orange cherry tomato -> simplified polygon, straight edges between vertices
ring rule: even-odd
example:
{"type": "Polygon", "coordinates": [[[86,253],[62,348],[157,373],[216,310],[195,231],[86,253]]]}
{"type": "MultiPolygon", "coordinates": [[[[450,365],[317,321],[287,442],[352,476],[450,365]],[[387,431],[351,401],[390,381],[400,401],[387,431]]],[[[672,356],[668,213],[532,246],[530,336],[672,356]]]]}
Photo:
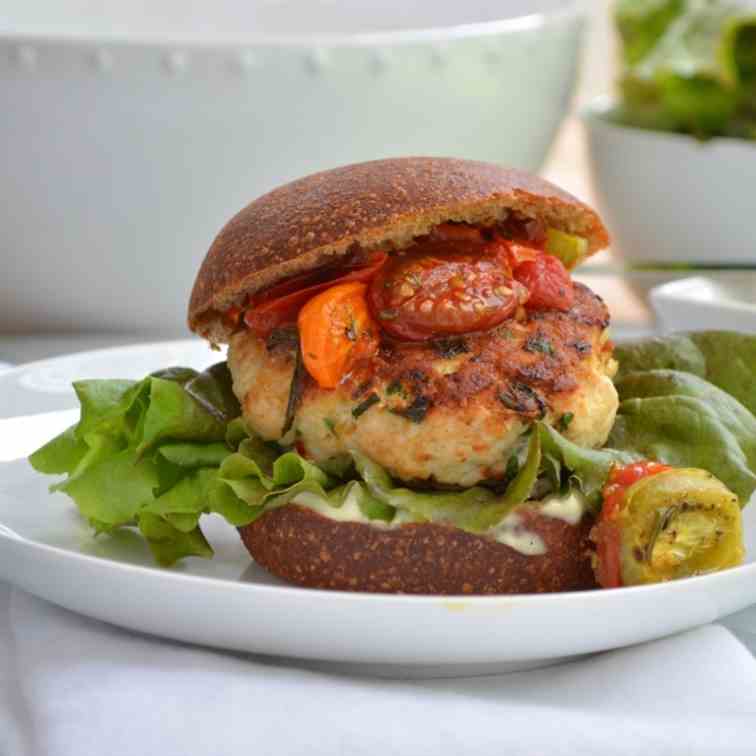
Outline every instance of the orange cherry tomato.
{"type": "Polygon", "coordinates": [[[554,256],[539,252],[533,259],[525,259],[514,267],[514,278],[525,286],[531,294],[525,306],[530,309],[553,309],[566,311],[570,309],[574,301],[574,287],[570,275],[560,260],[554,256]]]}
{"type": "Polygon", "coordinates": [[[605,588],[622,586],[621,541],[621,532],[616,520],[624,502],[626,492],[635,483],[643,478],[661,473],[672,468],[666,465],[650,461],[643,461],[613,468],[603,490],[603,503],[598,522],[591,536],[596,544],[596,578],[600,585],[605,588]]]}
{"type": "Polygon", "coordinates": [[[437,228],[429,238],[417,244],[407,252],[391,257],[370,283],[368,298],[372,313],[386,332],[395,338],[413,341],[424,341],[439,336],[488,330],[508,319],[527,297],[527,291],[511,277],[506,242],[485,240],[476,229],[451,226],[452,232],[445,225],[437,228]]]}
{"type": "Polygon", "coordinates": [[[360,282],[350,282],[332,286],[308,301],[300,311],[298,321],[303,362],[307,370],[321,388],[334,389],[358,360],[373,356],[379,348],[378,330],[369,312],[365,295],[367,284],[360,282]]]}
{"type": "Polygon", "coordinates": [[[298,313],[306,302],[319,293],[334,285],[354,281],[369,281],[383,265],[388,257],[385,252],[374,254],[365,266],[353,268],[328,269],[293,277],[269,289],[261,295],[254,298],[244,317],[244,322],[251,331],[261,338],[265,338],[276,328],[296,322],[298,313]]]}

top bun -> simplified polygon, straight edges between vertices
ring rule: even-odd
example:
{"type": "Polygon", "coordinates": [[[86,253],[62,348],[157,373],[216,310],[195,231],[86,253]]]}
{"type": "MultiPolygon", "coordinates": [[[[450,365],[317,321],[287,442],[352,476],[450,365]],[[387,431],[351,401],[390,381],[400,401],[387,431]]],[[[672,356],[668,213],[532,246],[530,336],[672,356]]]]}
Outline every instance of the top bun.
{"type": "Polygon", "coordinates": [[[347,255],[355,243],[368,250],[388,242],[401,249],[439,224],[452,221],[488,226],[505,218],[509,209],[563,231],[587,238],[590,255],[608,245],[608,234],[596,212],[550,183],[526,173],[483,162],[446,158],[409,157],[365,162],[318,173],[286,184],[260,197],[238,213],[219,231],[198,273],[189,303],[188,320],[190,329],[218,344],[227,341],[230,333],[221,316],[226,309],[254,293],[295,274],[306,272],[347,255]]]}

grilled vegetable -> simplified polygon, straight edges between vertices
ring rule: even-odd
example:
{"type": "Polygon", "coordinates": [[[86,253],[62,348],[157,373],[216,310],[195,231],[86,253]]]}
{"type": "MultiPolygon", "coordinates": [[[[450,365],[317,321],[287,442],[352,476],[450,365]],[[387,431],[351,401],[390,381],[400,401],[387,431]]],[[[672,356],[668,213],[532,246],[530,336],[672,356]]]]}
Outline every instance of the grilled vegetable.
{"type": "Polygon", "coordinates": [[[739,499],[726,486],[708,472],[694,468],[669,468],[663,465],[645,462],[614,469],[604,490],[605,500],[600,519],[592,534],[598,550],[594,566],[598,582],[605,588],[661,582],[721,570],[741,564],[744,554],[739,499]]]}
{"type": "Polygon", "coordinates": [[[581,262],[588,254],[588,242],[585,238],[567,233],[553,228],[547,229],[546,251],[555,256],[568,268],[573,268],[581,262]]]}

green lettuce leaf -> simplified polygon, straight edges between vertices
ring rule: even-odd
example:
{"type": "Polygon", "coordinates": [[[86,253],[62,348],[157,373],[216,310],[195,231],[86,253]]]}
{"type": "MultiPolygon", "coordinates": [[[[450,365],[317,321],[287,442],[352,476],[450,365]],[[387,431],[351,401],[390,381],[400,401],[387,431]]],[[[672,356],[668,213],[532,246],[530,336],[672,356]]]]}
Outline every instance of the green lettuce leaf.
{"type": "Polygon", "coordinates": [[[80,421],[76,427],[76,436],[81,439],[94,432],[109,435],[118,435],[132,430],[126,426],[129,418],[129,410],[137,399],[138,387],[134,381],[122,380],[99,380],[78,381],[73,384],[81,409],[80,421]]]}
{"type": "Polygon", "coordinates": [[[613,464],[625,464],[636,459],[648,458],[675,466],[701,468],[710,471],[739,496],[742,504],[747,503],[756,487],[756,335],[718,331],[709,331],[656,338],[616,345],[615,354],[620,366],[615,382],[621,401],[615,423],[605,448],[596,450],[582,448],[564,439],[552,428],[540,425],[545,470],[559,483],[564,470],[575,481],[593,506],[600,505],[601,491],[613,464]]]}
{"type": "MultiPolygon", "coordinates": [[[[91,433],[86,435],[83,440],[86,447],[86,451],[66,480],[65,485],[82,477],[86,472],[111,458],[126,448],[126,444],[121,439],[100,433],[91,433]]],[[[64,490],[64,483],[51,486],[51,490],[64,490]]]]}
{"type": "Polygon", "coordinates": [[[222,423],[225,424],[240,416],[241,410],[240,404],[233,391],[233,382],[227,363],[223,361],[215,364],[201,373],[197,374],[184,384],[185,391],[201,406],[222,423]]]}
{"type": "Polygon", "coordinates": [[[700,400],[715,409],[720,421],[734,435],[739,438],[741,445],[756,469],[756,416],[732,395],[708,381],[693,374],[679,371],[659,369],[633,373],[617,381],[616,387],[621,401],[665,397],[683,396],[700,400]]]}
{"type": "MultiPolygon", "coordinates": [[[[68,476],[51,487],[69,495],[97,533],[108,533],[119,527],[137,526],[160,563],[166,565],[186,556],[209,557],[213,552],[199,528],[203,514],[218,513],[234,526],[248,525],[265,510],[284,505],[305,492],[332,506],[341,506],[343,491],[331,492],[344,483],[292,452],[286,452],[251,435],[238,415],[240,407],[232,396],[229,372],[224,363],[201,373],[188,368],[171,368],[154,373],[140,381],[79,381],[74,386],[81,405],[81,421],[30,456],[31,465],[41,472],[68,476]]],[[[359,496],[360,505],[370,518],[390,520],[394,511],[370,495],[366,488],[359,496]]]]}
{"type": "Polygon", "coordinates": [[[498,494],[488,488],[477,486],[458,492],[436,491],[417,491],[396,485],[385,470],[363,455],[353,452],[356,469],[374,498],[395,509],[410,513],[421,520],[448,523],[470,532],[483,532],[495,526],[529,497],[537,479],[541,460],[541,443],[539,434],[534,432],[530,437],[526,461],[503,494],[498,494]]]}
{"type": "Polygon", "coordinates": [[[185,443],[167,443],[160,446],[157,453],[170,463],[182,468],[217,467],[233,452],[225,442],[206,443],[208,444],[184,442],[185,443]]]}
{"type": "MultiPolygon", "coordinates": [[[[201,373],[188,368],[171,368],[153,373],[141,381],[115,380],[79,380],[73,385],[81,407],[80,422],[32,454],[29,461],[37,471],[68,476],[50,488],[67,493],[97,532],[109,532],[121,526],[138,526],[162,564],[184,555],[208,556],[211,552],[198,527],[200,515],[213,510],[214,488],[223,485],[217,480],[219,467],[236,449],[226,440],[227,430],[240,408],[232,397],[228,368],[223,362],[201,373]]],[[[244,503],[245,518],[238,513],[236,519],[248,519],[250,507],[244,503]]]]}
{"type": "Polygon", "coordinates": [[[224,422],[197,402],[180,383],[151,376],[149,380],[149,405],[145,413],[141,441],[138,447],[140,453],[166,439],[200,441],[225,441],[226,426],[224,422]]]}
{"type": "Polygon", "coordinates": [[[629,374],[650,370],[665,369],[687,372],[702,377],[706,374],[706,359],[689,334],[676,334],[671,336],[648,338],[636,341],[615,344],[614,356],[618,363],[618,369],[615,379],[615,385],[629,374]]]}
{"type": "Polygon", "coordinates": [[[154,492],[158,485],[158,476],[154,462],[147,459],[138,459],[134,450],[125,449],[114,454],[109,453],[106,457],[60,485],[59,489],[70,496],[84,516],[112,526],[132,524],[139,509],[153,498],[154,492]]]}
{"type": "Polygon", "coordinates": [[[317,466],[309,462],[293,451],[278,455],[269,445],[257,439],[251,438],[241,443],[237,453],[230,456],[221,464],[218,473],[218,486],[227,489],[218,494],[217,504],[226,508],[232,507],[231,493],[248,508],[248,515],[245,522],[239,522],[236,515],[234,525],[247,524],[264,511],[285,505],[300,493],[311,493],[327,499],[326,491],[335,487],[338,483],[317,466]]]}
{"type": "Polygon", "coordinates": [[[240,416],[228,423],[226,430],[225,440],[229,448],[236,449],[241,443],[244,440],[250,436],[250,432],[247,428],[243,418],[240,416]]]}
{"type": "Polygon", "coordinates": [[[149,377],[153,377],[174,382],[182,386],[186,386],[189,382],[198,376],[198,372],[192,368],[177,366],[179,367],[171,367],[152,372],[149,377]]]}
{"type": "Polygon", "coordinates": [[[668,369],[690,373],[704,379],[734,397],[756,415],[756,335],[725,331],[703,331],[695,333],[674,335],[616,345],[615,356],[619,363],[618,382],[631,373],[662,369],[668,369]]]}
{"type": "Polygon", "coordinates": [[[733,18],[726,29],[723,44],[723,56],[725,65],[729,67],[731,76],[738,88],[739,103],[742,135],[756,140],[756,13],[733,18]]]}
{"type": "Polygon", "coordinates": [[[365,485],[356,481],[352,481],[345,486],[343,493],[336,489],[328,494],[333,506],[339,506],[339,501],[343,502],[350,494],[357,496],[357,502],[360,510],[368,519],[386,522],[391,522],[395,517],[397,512],[396,508],[382,501],[373,495],[365,485]],[[339,498],[334,497],[335,492],[339,498]]]}
{"type": "Polygon", "coordinates": [[[614,10],[615,20],[621,43],[623,60],[628,65],[634,65],[644,58],[656,45],[674,20],[682,14],[685,8],[685,0],[618,0],[614,10]]]}
{"type": "Polygon", "coordinates": [[[690,336],[704,358],[706,371],[702,377],[734,397],[752,412],[756,414],[756,335],[751,334],[721,331],[703,331],[690,336]]]}
{"type": "Polygon", "coordinates": [[[193,531],[197,527],[201,514],[207,511],[210,491],[217,481],[217,470],[211,468],[197,469],[180,480],[163,494],[145,504],[139,511],[140,518],[146,511],[167,521],[173,528],[187,533],[193,531]]]}
{"type": "Polygon", "coordinates": [[[199,527],[187,532],[177,529],[164,519],[158,516],[146,512],[139,519],[138,526],[140,531],[147,541],[156,561],[163,566],[170,566],[181,559],[190,556],[209,558],[213,557],[213,551],[199,527]]]}
{"type": "Polygon", "coordinates": [[[570,480],[584,495],[589,505],[598,510],[601,500],[601,491],[613,466],[627,464],[643,456],[634,450],[625,451],[611,448],[595,449],[581,447],[565,438],[553,428],[539,422],[537,430],[540,437],[544,461],[543,470],[552,474],[556,485],[560,485],[565,472],[570,480]]]}
{"type": "Polygon", "coordinates": [[[39,472],[45,474],[67,474],[73,471],[87,452],[88,448],[87,444],[82,440],[76,439],[76,426],[72,426],[34,452],[29,458],[32,467],[39,472]]]}
{"type": "Polygon", "coordinates": [[[752,138],[756,133],[756,86],[754,42],[756,38],[756,15],[750,14],[737,4],[718,0],[620,0],[615,7],[615,19],[622,46],[622,57],[626,67],[621,78],[622,105],[618,117],[630,125],[665,130],[683,131],[702,138],[724,135],[752,138]]]}
{"type": "Polygon", "coordinates": [[[672,370],[652,370],[629,374],[616,383],[622,402],[607,444],[618,449],[625,449],[670,465],[707,469],[739,496],[741,503],[747,503],[756,487],[756,417],[733,396],[696,375],[672,370]]]}

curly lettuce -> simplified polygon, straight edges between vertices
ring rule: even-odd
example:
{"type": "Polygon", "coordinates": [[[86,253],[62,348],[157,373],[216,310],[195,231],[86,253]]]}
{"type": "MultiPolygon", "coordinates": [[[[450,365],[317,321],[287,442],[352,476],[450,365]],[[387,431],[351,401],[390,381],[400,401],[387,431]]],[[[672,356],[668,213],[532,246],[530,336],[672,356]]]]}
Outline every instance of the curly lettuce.
{"type": "Polygon", "coordinates": [[[251,523],[264,512],[287,504],[296,498],[339,509],[349,496],[367,519],[390,524],[401,509],[405,521],[445,521],[474,532],[482,532],[497,523],[530,495],[540,470],[540,438],[532,433],[523,461],[502,493],[480,486],[457,492],[438,491],[418,492],[396,485],[381,467],[355,452],[352,465],[338,477],[293,452],[265,442],[249,432],[240,417],[240,408],[233,396],[227,365],[221,363],[201,373],[187,368],[173,368],[152,374],[141,381],[111,380],[80,381],[73,385],[81,406],[80,421],[31,455],[30,462],[38,472],[67,476],[50,488],[68,494],[97,533],[107,533],[121,527],[135,527],[142,533],[159,564],[169,565],[186,556],[210,557],[214,551],[201,532],[201,516],[216,512],[237,528],[251,523]]]}

